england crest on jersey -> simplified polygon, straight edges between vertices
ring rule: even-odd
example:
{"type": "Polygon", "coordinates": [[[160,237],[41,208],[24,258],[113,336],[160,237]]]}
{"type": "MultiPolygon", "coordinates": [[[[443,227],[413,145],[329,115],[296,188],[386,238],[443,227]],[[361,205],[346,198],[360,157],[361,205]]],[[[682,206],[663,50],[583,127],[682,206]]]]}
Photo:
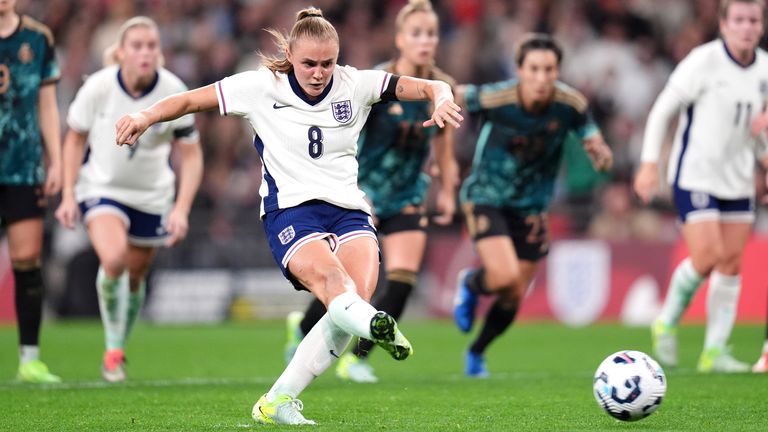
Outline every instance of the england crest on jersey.
{"type": "Polygon", "coordinates": [[[343,100],[345,101],[333,102],[331,104],[332,111],[333,113],[334,119],[340,123],[346,123],[351,119],[352,115],[351,100],[343,100]]]}

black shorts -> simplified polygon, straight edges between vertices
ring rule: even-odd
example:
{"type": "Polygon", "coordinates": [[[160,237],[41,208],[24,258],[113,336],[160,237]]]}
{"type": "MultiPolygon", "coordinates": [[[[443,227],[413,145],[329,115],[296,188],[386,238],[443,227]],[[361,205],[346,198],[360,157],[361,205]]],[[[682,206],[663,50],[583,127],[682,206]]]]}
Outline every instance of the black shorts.
{"type": "Polygon", "coordinates": [[[378,232],[384,236],[400,232],[411,231],[426,231],[428,224],[428,217],[419,211],[414,213],[401,213],[385,218],[379,220],[376,227],[378,232]]]}
{"type": "Polygon", "coordinates": [[[7,226],[15,222],[26,219],[37,218],[43,218],[47,207],[47,198],[44,193],[41,185],[34,186],[22,185],[12,185],[0,184],[0,226],[7,226]]]}
{"type": "Polygon", "coordinates": [[[537,261],[547,255],[549,244],[548,218],[546,213],[529,215],[523,215],[510,208],[503,208],[467,203],[463,207],[468,228],[474,242],[484,238],[494,236],[506,236],[511,238],[517,254],[520,259],[528,261],[537,261]]]}

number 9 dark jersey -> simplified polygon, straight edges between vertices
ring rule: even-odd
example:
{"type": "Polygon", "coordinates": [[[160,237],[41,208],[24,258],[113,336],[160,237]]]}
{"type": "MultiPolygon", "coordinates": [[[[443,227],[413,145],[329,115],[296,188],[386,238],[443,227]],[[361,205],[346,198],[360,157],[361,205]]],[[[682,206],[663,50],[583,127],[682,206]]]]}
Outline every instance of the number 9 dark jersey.
{"type": "Polygon", "coordinates": [[[0,184],[21,185],[33,185],[42,184],[44,180],[44,173],[42,165],[43,147],[38,117],[38,98],[39,88],[43,85],[56,82],[59,78],[59,68],[55,60],[53,35],[46,26],[26,16],[22,16],[18,27],[10,36],[0,39],[0,184]]]}

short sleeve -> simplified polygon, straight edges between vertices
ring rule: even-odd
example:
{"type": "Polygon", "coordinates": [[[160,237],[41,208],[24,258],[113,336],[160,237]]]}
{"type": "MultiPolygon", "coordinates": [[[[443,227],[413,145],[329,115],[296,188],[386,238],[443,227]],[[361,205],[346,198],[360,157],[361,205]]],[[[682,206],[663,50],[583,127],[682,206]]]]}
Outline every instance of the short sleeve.
{"type": "Polygon", "coordinates": [[[263,92],[260,86],[263,85],[264,75],[262,71],[247,71],[227,77],[215,83],[215,88],[219,105],[220,114],[226,116],[230,115],[239,116],[245,116],[252,109],[254,101],[258,100],[263,92]]]}
{"type": "Polygon", "coordinates": [[[41,74],[41,80],[43,84],[45,84],[58,81],[60,77],[60,70],[55,57],[55,49],[53,43],[53,37],[49,38],[45,38],[45,40],[41,74]]]}
{"type": "Polygon", "coordinates": [[[358,70],[348,66],[344,66],[349,74],[356,78],[356,89],[355,94],[358,101],[364,105],[371,105],[380,101],[384,92],[387,88],[393,76],[391,73],[381,70],[358,70]]]}
{"type": "Polygon", "coordinates": [[[68,113],[67,122],[69,127],[79,132],[84,133],[90,131],[94,121],[94,117],[99,86],[96,82],[96,76],[92,76],[87,79],[83,85],[78,91],[73,102],[70,105],[68,113]]]}

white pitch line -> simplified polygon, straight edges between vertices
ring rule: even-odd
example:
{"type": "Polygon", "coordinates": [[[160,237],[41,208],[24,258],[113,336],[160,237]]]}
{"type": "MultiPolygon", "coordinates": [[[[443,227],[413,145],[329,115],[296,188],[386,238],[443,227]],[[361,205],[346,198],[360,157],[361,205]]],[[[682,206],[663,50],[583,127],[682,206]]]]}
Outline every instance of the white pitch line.
{"type": "Polygon", "coordinates": [[[186,386],[219,385],[242,384],[271,384],[277,377],[251,377],[249,378],[185,378],[173,380],[168,379],[158,380],[141,380],[129,381],[122,383],[110,383],[103,381],[82,381],[66,382],[58,384],[31,384],[15,382],[0,384],[0,390],[7,390],[24,388],[29,389],[61,390],[78,389],[130,388],[143,387],[161,387],[186,386]]]}

